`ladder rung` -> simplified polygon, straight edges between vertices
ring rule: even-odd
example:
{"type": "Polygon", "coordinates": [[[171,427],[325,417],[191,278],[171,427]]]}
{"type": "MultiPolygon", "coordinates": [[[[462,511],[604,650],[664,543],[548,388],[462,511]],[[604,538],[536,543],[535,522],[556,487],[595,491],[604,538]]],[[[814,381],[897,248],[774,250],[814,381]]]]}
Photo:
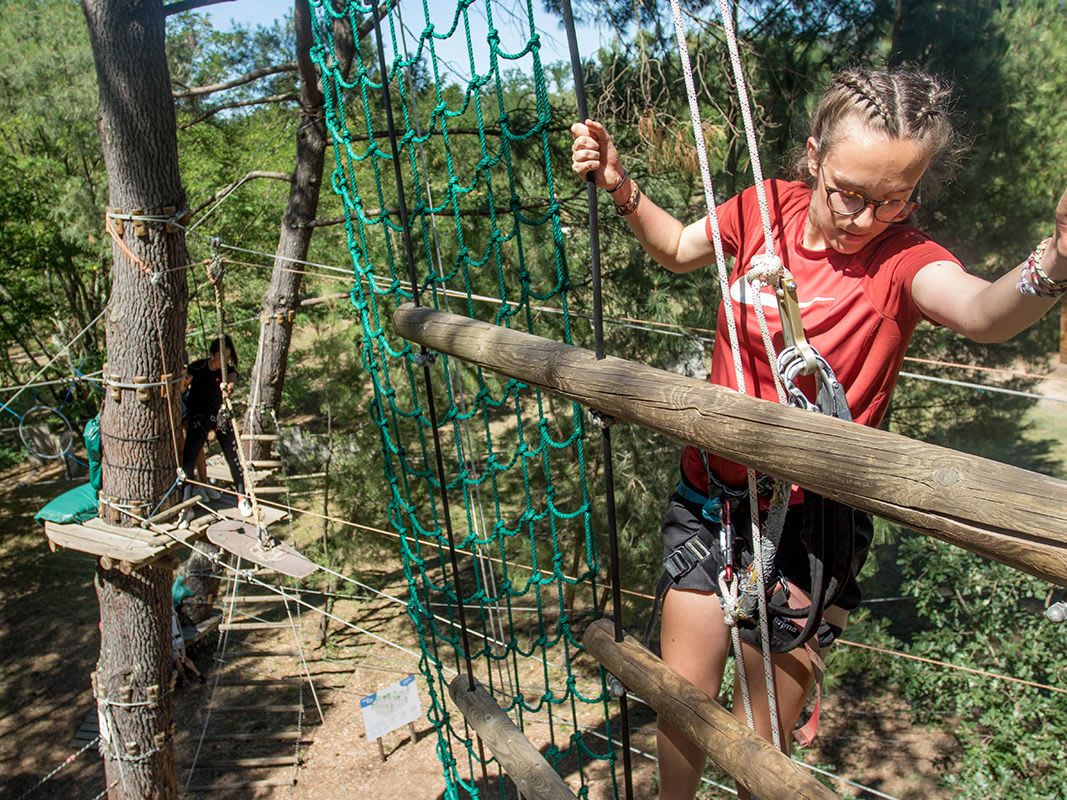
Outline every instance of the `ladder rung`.
{"type": "Polygon", "coordinates": [[[281,439],[280,435],[274,434],[241,434],[240,439],[247,441],[277,441],[281,439]]]}
{"type": "Polygon", "coordinates": [[[230,623],[220,624],[219,629],[223,631],[252,630],[261,630],[285,628],[293,628],[300,631],[301,623],[279,622],[238,622],[236,623],[230,623]]]}
{"type": "Polygon", "coordinates": [[[272,732],[242,732],[226,734],[216,734],[203,736],[204,741],[251,741],[262,740],[295,741],[306,739],[298,729],[272,732]]]}
{"type": "Polygon", "coordinates": [[[280,649],[276,650],[250,650],[227,652],[225,659],[220,659],[216,658],[217,661],[225,661],[230,659],[249,658],[278,657],[297,657],[300,653],[294,649],[280,649]]]}
{"type": "Polygon", "coordinates": [[[215,782],[189,785],[186,789],[187,792],[210,792],[235,789],[242,789],[252,787],[270,787],[291,786],[295,782],[291,779],[285,780],[273,779],[258,780],[238,782],[215,782]]]}
{"type": "Polygon", "coordinates": [[[239,595],[235,598],[227,596],[218,601],[221,606],[226,606],[235,600],[237,604],[246,603],[250,604],[269,603],[280,603],[287,599],[295,601],[297,599],[296,595],[289,595],[285,598],[280,594],[270,594],[266,595],[249,595],[245,596],[239,595]]]}
{"type": "Polygon", "coordinates": [[[287,492],[288,488],[284,486],[257,486],[254,487],[254,492],[258,494],[282,494],[287,492]]]}
{"type": "Polygon", "coordinates": [[[208,769],[219,769],[249,767],[270,767],[295,766],[299,763],[293,752],[286,755],[278,756],[253,757],[239,758],[230,760],[208,761],[199,761],[196,767],[208,769]]]}
{"type": "Polygon", "coordinates": [[[285,463],[281,460],[254,460],[248,463],[254,469],[272,468],[283,467],[285,463]]]}
{"type": "Polygon", "coordinates": [[[304,711],[304,707],[299,704],[254,705],[220,705],[210,704],[206,707],[211,711],[225,712],[246,711],[253,712],[276,713],[294,713],[304,711]]]}
{"type": "Polygon", "coordinates": [[[296,686],[304,681],[300,678],[255,679],[234,679],[222,678],[217,681],[216,685],[228,687],[263,686],[296,686]]]}

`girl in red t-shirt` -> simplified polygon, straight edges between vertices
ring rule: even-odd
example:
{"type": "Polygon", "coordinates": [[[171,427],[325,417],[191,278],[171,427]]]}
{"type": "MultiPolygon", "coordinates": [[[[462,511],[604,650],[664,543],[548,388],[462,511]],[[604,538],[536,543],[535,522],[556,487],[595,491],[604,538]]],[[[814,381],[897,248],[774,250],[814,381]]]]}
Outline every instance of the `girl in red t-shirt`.
{"type": "MultiPolygon", "coordinates": [[[[950,89],[936,77],[917,70],[852,70],[836,75],[815,109],[800,171],[803,182],[765,182],[777,252],[796,279],[807,338],[832,367],[844,390],[852,420],[876,427],[883,419],[907,345],[918,322],[925,318],[981,342],[1005,341],[1039,320],[1067,290],[1067,191],[1055,210],[1055,235],[994,283],[968,273],[952,255],[905,222],[918,205],[919,183],[952,155],[954,135],[948,112],[950,89]]],[[[701,541],[713,555],[672,578],[664,599],[660,643],[664,661],[713,698],[718,694],[730,645],[714,574],[722,565],[718,525],[702,517],[700,499],[744,487],[745,468],[688,446],[683,455],[682,482],[670,501],[663,529],[666,554],[690,539],[701,541]]],[[[644,196],[624,167],[608,132],[599,122],[588,120],[573,125],[573,170],[611,193],[617,209],[649,255],[671,272],[684,273],[715,263],[708,218],[685,225],[644,196]]],[[[741,277],[764,247],[755,192],[750,188],[716,210],[725,251],[736,259],[729,280],[746,389],[759,398],[778,399],[753,307],[761,303],[778,350],[783,343],[774,297],[757,295],[741,277]]],[[[856,550],[848,583],[825,613],[817,640],[773,657],[781,730],[791,732],[814,682],[812,654],[838,634],[860,599],[855,577],[870,541],[870,518],[857,513],[848,525],[854,532],[856,550]]],[[[703,766],[703,754],[678,730],[661,719],[658,738],[662,798],[693,798],[703,766]]],[[[802,507],[819,499],[806,492],[804,502],[789,509],[776,565],[790,585],[791,602],[808,603],[811,583],[801,534],[813,515],[802,507]]],[[[757,731],[770,739],[770,717],[758,645],[743,645],[757,731]]],[[[715,337],[711,381],[738,388],[726,335],[715,337]]],[[[726,310],[720,304],[717,329],[726,330],[726,310]]]]}

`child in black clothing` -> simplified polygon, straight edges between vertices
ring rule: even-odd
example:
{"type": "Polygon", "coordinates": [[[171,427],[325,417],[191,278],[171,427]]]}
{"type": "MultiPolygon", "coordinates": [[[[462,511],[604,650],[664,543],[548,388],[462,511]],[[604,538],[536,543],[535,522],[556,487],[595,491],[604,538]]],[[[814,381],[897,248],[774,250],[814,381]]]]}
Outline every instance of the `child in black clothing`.
{"type": "MultiPolygon", "coordinates": [[[[237,440],[229,414],[223,406],[223,396],[232,394],[237,375],[237,355],[231,339],[227,334],[224,339],[216,338],[211,344],[208,358],[195,361],[188,365],[188,388],[185,394],[185,417],[187,428],[182,457],[182,469],[188,477],[194,474],[200,453],[207,441],[210,432],[214,431],[230,470],[231,477],[239,497],[238,506],[243,516],[251,515],[251,507],[244,493],[244,477],[237,451],[237,440]],[[226,385],[222,380],[222,352],[224,348],[228,362],[226,385]]],[[[191,498],[194,487],[187,486],[184,493],[191,498]]],[[[187,525],[187,518],[182,520],[187,525]]]]}

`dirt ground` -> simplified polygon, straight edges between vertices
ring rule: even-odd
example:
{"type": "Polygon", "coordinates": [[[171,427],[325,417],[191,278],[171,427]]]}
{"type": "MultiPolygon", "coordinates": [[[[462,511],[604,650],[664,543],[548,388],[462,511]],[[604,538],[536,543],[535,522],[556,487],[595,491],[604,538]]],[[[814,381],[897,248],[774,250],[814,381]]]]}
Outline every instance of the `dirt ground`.
{"type": "MultiPolygon", "coordinates": [[[[0,706],[0,798],[92,800],[104,789],[103,769],[94,750],[75,758],[71,738],[94,707],[89,684],[98,649],[96,596],[93,589],[94,559],[68,550],[51,553],[31,514],[43,503],[70,486],[58,479],[58,470],[41,469],[0,475],[0,706]],[[69,759],[53,778],[38,786],[38,780],[69,759]]],[[[417,670],[417,641],[401,605],[375,595],[367,599],[339,601],[333,612],[362,630],[336,629],[328,647],[317,648],[319,621],[310,611],[303,614],[302,638],[325,718],[319,721],[308,697],[302,727],[305,738],[295,785],[285,787],[257,786],[229,792],[187,793],[187,797],[238,797],[260,800],[347,800],[356,797],[396,797],[431,800],[444,797],[442,769],[437,756],[437,737],[425,716],[414,724],[414,738],[406,727],[384,737],[384,762],[376,742],[364,739],[359,703],[360,698],[417,670]],[[403,652],[373,636],[400,644],[411,652],[403,652]]],[[[804,758],[902,800],[936,800],[940,758],[953,752],[953,740],[947,734],[910,726],[906,711],[890,692],[846,686],[824,700],[820,743],[804,758]]],[[[180,784],[184,784],[206,713],[214,671],[214,637],[193,656],[208,678],[206,686],[194,683],[175,692],[176,747],[180,784]]],[[[632,703],[635,798],[655,797],[654,716],[647,708],[632,703]]],[[[248,661],[238,669],[243,678],[261,680],[300,676],[300,662],[290,657],[265,657],[248,661]]],[[[394,564],[373,564],[359,572],[364,582],[399,598],[404,595],[403,574],[394,564]]],[[[247,646],[269,650],[292,645],[291,631],[279,629],[257,633],[247,646]]],[[[201,762],[244,754],[241,742],[206,743],[201,762]]],[[[249,770],[248,779],[284,781],[292,775],[291,766],[249,770]]],[[[589,796],[594,800],[610,796],[610,781],[603,775],[593,780],[589,796]]],[[[706,784],[703,798],[730,797],[725,791],[706,784]]],[[[260,730],[278,722],[250,719],[245,730],[260,730]]],[[[260,704],[268,688],[244,690],[260,704]]],[[[873,797],[839,785],[842,795],[873,797]]],[[[419,679],[423,708],[428,706],[427,689],[419,679]]]]}

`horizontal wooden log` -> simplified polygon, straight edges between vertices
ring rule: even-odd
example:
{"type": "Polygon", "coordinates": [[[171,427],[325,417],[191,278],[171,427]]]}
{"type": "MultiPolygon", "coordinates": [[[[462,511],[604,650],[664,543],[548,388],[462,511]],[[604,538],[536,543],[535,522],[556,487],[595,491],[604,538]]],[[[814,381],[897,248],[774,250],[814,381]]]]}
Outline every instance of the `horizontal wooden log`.
{"type": "Polygon", "coordinates": [[[831,800],[838,797],[790,758],[749,729],[729,712],[628,635],[620,644],[614,640],[614,626],[603,618],[591,624],[584,633],[583,643],[605,668],[665,719],[681,731],[719,767],[755,796],[763,800],[831,800]]]}
{"type": "Polygon", "coordinates": [[[756,399],[701,381],[614,357],[597,360],[591,351],[460,316],[405,304],[394,313],[394,325],[404,338],[577,401],[615,418],[647,427],[847,504],[907,526],[1053,582],[1067,586],[1067,482],[891,433],[756,399]]]}
{"type": "Polygon", "coordinates": [[[538,750],[523,734],[480,683],[475,681],[473,690],[466,676],[459,675],[449,684],[449,693],[466,720],[494,755],[510,779],[514,781],[522,796],[540,800],[576,800],[576,796],[538,750]]]}

